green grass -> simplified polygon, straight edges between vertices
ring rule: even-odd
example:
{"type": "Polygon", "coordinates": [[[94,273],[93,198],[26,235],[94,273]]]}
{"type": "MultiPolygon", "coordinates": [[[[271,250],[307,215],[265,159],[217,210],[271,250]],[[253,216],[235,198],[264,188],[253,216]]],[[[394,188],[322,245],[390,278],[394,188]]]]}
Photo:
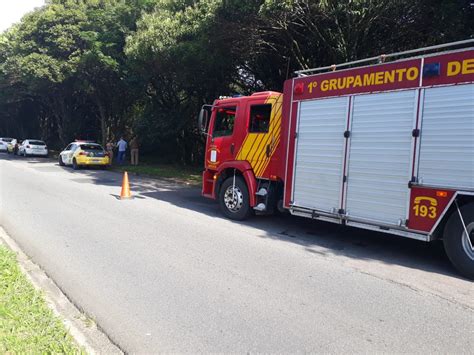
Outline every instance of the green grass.
{"type": "Polygon", "coordinates": [[[136,173],[140,175],[144,175],[154,177],[166,178],[173,179],[192,184],[199,184],[201,181],[201,175],[202,169],[178,166],[173,165],[159,164],[141,163],[137,166],[127,165],[118,166],[120,165],[115,165],[111,168],[114,170],[121,171],[126,171],[130,173],[136,173]]]}
{"type": "Polygon", "coordinates": [[[7,354],[29,353],[33,354],[54,353],[80,354],[84,353],[74,342],[72,338],[68,333],[60,319],[56,317],[46,303],[40,292],[35,289],[20,270],[14,253],[0,245],[0,353],[7,354]]]}

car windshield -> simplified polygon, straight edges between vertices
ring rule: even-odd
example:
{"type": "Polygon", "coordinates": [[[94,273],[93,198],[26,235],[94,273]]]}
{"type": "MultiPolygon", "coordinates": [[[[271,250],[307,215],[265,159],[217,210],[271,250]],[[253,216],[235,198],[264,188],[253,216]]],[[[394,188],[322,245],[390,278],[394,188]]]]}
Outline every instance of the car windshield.
{"type": "Polygon", "coordinates": [[[45,146],[46,144],[42,141],[35,140],[31,140],[30,139],[29,144],[34,145],[41,146],[45,146]]]}
{"type": "Polygon", "coordinates": [[[103,147],[97,144],[82,144],[81,147],[83,150],[92,151],[103,151],[103,147]]]}
{"type": "Polygon", "coordinates": [[[9,143],[14,139],[12,138],[2,138],[1,140],[5,142],[9,143]]]}

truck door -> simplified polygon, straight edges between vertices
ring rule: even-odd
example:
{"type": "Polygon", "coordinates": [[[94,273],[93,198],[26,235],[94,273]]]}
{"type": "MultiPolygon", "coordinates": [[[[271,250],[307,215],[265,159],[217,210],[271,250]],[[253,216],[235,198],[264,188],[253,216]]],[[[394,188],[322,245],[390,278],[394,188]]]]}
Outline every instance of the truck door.
{"type": "Polygon", "coordinates": [[[270,174],[271,160],[280,140],[281,116],[282,97],[279,93],[278,95],[260,95],[252,98],[248,101],[245,113],[247,129],[245,139],[237,155],[236,160],[245,160],[249,162],[253,170],[256,177],[268,178],[270,174]]]}
{"type": "Polygon", "coordinates": [[[208,149],[206,153],[206,163],[208,168],[215,169],[224,162],[234,160],[236,152],[236,143],[234,137],[234,131],[236,122],[237,108],[237,104],[230,103],[223,106],[216,107],[211,124],[210,136],[208,138],[208,149]]]}

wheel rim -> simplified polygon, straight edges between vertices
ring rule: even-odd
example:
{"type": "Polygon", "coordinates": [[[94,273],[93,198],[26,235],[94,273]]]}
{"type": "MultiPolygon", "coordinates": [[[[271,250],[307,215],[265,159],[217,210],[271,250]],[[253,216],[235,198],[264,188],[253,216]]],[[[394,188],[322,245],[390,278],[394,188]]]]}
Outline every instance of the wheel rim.
{"type": "Polygon", "coordinates": [[[466,226],[467,233],[466,235],[466,231],[463,230],[462,237],[462,245],[464,250],[468,257],[472,260],[474,260],[474,250],[472,247],[474,244],[474,222],[472,222],[466,226]]]}
{"type": "Polygon", "coordinates": [[[230,185],[226,190],[224,196],[224,203],[227,209],[231,212],[235,213],[239,211],[242,207],[243,203],[243,194],[239,187],[238,186],[234,186],[230,185]]]}

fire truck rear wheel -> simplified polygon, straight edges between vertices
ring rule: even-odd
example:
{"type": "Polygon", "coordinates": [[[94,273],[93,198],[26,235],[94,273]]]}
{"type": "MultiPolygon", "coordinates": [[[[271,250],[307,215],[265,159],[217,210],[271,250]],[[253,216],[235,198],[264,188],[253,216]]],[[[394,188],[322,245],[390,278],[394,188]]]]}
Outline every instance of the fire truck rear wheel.
{"type": "Polygon", "coordinates": [[[235,176],[235,186],[234,183],[234,177],[230,177],[225,180],[220,188],[219,199],[220,208],[226,217],[235,220],[244,220],[250,216],[251,212],[248,189],[245,182],[241,176],[235,176]]]}
{"type": "Polygon", "coordinates": [[[461,221],[458,210],[456,208],[450,216],[444,230],[443,240],[445,250],[450,260],[457,270],[464,276],[470,279],[474,279],[474,251],[473,247],[474,243],[474,203],[470,203],[460,207],[460,211],[464,221],[464,226],[461,221]]]}

